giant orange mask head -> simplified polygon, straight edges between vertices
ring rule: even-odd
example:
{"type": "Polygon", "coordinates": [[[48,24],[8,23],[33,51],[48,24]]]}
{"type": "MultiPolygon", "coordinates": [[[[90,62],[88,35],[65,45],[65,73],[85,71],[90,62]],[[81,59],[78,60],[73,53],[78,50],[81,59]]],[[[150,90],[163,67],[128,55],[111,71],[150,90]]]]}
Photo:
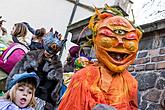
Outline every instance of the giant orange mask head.
{"type": "Polygon", "coordinates": [[[93,39],[96,55],[97,59],[98,57],[99,62],[105,65],[108,69],[114,73],[120,73],[124,71],[129,65],[133,63],[136,57],[136,54],[138,50],[138,47],[139,41],[142,35],[142,33],[139,29],[134,27],[127,19],[121,16],[112,16],[112,14],[106,14],[108,13],[104,14],[104,18],[97,21],[97,22],[95,25],[95,36],[94,34],[93,39]]]}

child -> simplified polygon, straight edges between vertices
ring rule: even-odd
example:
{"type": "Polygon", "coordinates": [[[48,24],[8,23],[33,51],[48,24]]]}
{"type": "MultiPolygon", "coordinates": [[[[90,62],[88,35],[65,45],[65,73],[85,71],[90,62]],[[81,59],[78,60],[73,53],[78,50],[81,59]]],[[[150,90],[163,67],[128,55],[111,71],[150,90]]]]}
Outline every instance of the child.
{"type": "Polygon", "coordinates": [[[4,96],[0,98],[0,110],[34,110],[33,107],[35,107],[36,102],[34,94],[35,94],[36,87],[38,86],[39,82],[39,78],[36,74],[36,73],[33,72],[29,73],[25,72],[21,74],[15,74],[12,78],[12,79],[8,81],[7,90],[7,91],[4,96]]]}

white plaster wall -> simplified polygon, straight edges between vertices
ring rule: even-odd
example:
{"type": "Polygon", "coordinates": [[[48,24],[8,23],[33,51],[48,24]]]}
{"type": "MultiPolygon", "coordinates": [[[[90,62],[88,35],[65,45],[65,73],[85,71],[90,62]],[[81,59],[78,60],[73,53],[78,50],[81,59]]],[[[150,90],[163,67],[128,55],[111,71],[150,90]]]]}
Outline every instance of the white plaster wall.
{"type": "Polygon", "coordinates": [[[85,8],[77,7],[74,18],[73,17],[73,22],[71,23],[74,23],[87,18],[94,14],[94,13],[88,10],[83,9],[85,8]]]}
{"type": "Polygon", "coordinates": [[[90,6],[95,6],[99,8],[105,7],[104,6],[105,4],[109,4],[110,6],[110,2],[112,4],[114,4],[116,0],[80,0],[80,2],[86,4],[90,6]]]}
{"type": "MultiPolygon", "coordinates": [[[[88,5],[88,6],[100,8],[104,7],[105,4],[107,4],[111,6],[112,5],[116,4],[116,0],[79,0],[80,3],[88,5]]],[[[73,23],[77,22],[86,18],[89,17],[94,14],[94,13],[90,11],[80,7],[77,7],[77,8],[73,21],[73,23]]],[[[123,1],[125,0],[121,0],[123,1]]]]}
{"type": "MultiPolygon", "coordinates": [[[[141,25],[139,24],[144,24],[156,21],[157,20],[159,20],[165,18],[165,0],[129,0],[133,2],[132,8],[134,11],[135,18],[136,24],[141,25]]],[[[104,6],[105,3],[109,4],[107,5],[115,4],[115,1],[117,0],[80,0],[80,2],[87,4],[87,5],[99,7],[99,8],[104,6]]],[[[127,0],[122,0],[122,2],[124,2],[127,0]]]]}
{"type": "Polygon", "coordinates": [[[136,24],[144,24],[156,21],[157,20],[159,20],[165,18],[165,1],[163,0],[131,0],[134,1],[133,10],[134,8],[134,13],[136,20],[136,24]]]}

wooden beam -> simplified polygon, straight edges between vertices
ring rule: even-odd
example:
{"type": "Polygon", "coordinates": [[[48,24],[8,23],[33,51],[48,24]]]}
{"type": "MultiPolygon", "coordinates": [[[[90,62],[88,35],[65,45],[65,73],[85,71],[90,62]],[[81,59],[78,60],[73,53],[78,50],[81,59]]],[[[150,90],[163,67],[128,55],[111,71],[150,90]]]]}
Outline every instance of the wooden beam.
{"type": "MultiPolygon", "coordinates": [[[[79,2],[78,4],[77,2],[77,5],[88,10],[92,12],[96,11],[95,10],[94,8],[85,4],[79,2]]],[[[76,4],[76,1],[74,0],[66,0],[74,4],[76,4]]]]}

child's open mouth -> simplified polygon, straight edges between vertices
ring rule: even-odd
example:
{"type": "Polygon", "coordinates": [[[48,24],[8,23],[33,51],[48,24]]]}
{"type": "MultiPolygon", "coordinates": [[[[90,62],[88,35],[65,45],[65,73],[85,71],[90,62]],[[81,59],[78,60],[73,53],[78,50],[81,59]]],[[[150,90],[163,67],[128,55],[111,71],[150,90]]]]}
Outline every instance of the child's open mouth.
{"type": "Polygon", "coordinates": [[[25,104],[26,100],[26,98],[21,98],[20,101],[21,104],[25,104]]]}

